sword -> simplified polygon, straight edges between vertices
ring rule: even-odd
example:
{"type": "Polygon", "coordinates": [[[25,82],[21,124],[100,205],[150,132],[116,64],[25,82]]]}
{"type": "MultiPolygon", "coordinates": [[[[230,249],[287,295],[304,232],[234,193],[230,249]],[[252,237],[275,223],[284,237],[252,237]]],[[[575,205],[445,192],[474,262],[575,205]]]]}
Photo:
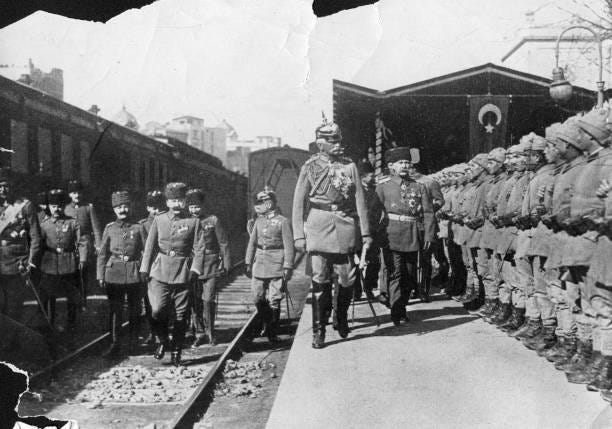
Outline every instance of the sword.
{"type": "Polygon", "coordinates": [[[295,310],[293,306],[293,304],[290,293],[289,292],[287,283],[288,283],[286,278],[283,274],[281,288],[281,291],[285,293],[285,298],[287,314],[287,319],[289,320],[291,319],[290,314],[289,307],[289,303],[291,303],[291,307],[295,310]]]}
{"type": "Polygon", "coordinates": [[[31,279],[29,274],[26,274],[24,277],[26,285],[31,289],[48,325],[54,332],[55,329],[47,312],[38,292],[31,279]]]}
{"type": "Polygon", "coordinates": [[[82,298],[82,310],[86,312],[87,306],[87,289],[86,280],[84,276],[84,270],[79,270],[79,274],[80,290],[82,298]]]}
{"type": "MultiPolygon", "coordinates": [[[[358,272],[359,270],[362,286],[365,290],[365,276],[364,271],[366,268],[368,263],[366,259],[366,254],[369,247],[364,245],[362,249],[359,265],[358,272]]],[[[371,311],[375,319],[377,326],[381,326],[379,320],[376,314],[370,298],[370,294],[367,292],[365,292],[366,298],[371,311]]]]}

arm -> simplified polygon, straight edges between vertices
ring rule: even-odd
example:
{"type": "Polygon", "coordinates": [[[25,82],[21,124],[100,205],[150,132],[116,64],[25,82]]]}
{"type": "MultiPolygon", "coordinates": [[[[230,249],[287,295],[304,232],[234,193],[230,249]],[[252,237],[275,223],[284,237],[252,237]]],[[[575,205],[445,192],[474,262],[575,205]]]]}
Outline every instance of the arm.
{"type": "Polygon", "coordinates": [[[146,273],[148,274],[150,270],[150,266],[152,262],[152,258],[158,249],[158,235],[157,218],[155,218],[152,223],[146,241],[141,264],[140,268],[140,272],[146,273]]]}
{"type": "Polygon", "coordinates": [[[23,208],[23,213],[28,225],[29,245],[29,252],[28,265],[37,267],[41,251],[41,231],[37,215],[31,202],[27,202],[23,208]]]}
{"type": "MultiPolygon", "coordinates": [[[[245,265],[252,265],[253,263],[257,241],[257,232],[258,230],[257,225],[258,221],[256,220],[254,224],[253,228],[249,237],[245,258],[245,265]]],[[[293,248],[293,242],[292,245],[293,248]]]]}
{"type": "Polygon", "coordinates": [[[103,233],[99,252],[97,256],[97,280],[104,280],[105,266],[108,260],[109,256],[110,243],[109,230],[109,226],[107,226],[103,233]]]}
{"type": "Polygon", "coordinates": [[[360,224],[361,232],[362,237],[366,237],[370,236],[368,216],[368,209],[365,200],[362,184],[355,164],[351,162],[351,173],[355,182],[355,196],[356,206],[360,224]]]}
{"type": "Polygon", "coordinates": [[[75,229],[75,248],[78,248],[79,258],[79,262],[84,265],[87,263],[88,255],[88,249],[87,242],[81,238],[81,232],[79,223],[75,219],[74,223],[75,229]]]}
{"type": "Polygon", "coordinates": [[[421,200],[423,208],[424,226],[424,240],[427,242],[431,242],[435,237],[435,225],[433,205],[432,201],[428,193],[427,193],[424,185],[420,184],[422,188],[421,196],[421,200]]]}
{"type": "Polygon", "coordinates": [[[202,228],[199,220],[195,220],[195,225],[193,243],[193,260],[190,269],[190,271],[195,273],[199,275],[202,273],[203,269],[205,250],[206,247],[205,242],[204,232],[202,228]]]}
{"type": "Polygon", "coordinates": [[[228,235],[225,229],[217,217],[216,221],[215,232],[217,240],[219,244],[221,256],[223,261],[223,265],[226,271],[229,271],[231,267],[231,257],[230,253],[228,235]]]}
{"type": "Polygon", "coordinates": [[[433,206],[434,211],[437,211],[444,206],[445,200],[440,186],[438,182],[432,179],[430,187],[430,192],[432,200],[433,206]]]}
{"type": "Polygon", "coordinates": [[[91,221],[92,229],[94,236],[94,244],[96,249],[100,247],[102,233],[100,223],[94,206],[91,203],[89,206],[89,212],[91,221]]]}
{"type": "Polygon", "coordinates": [[[304,230],[304,217],[305,201],[311,187],[310,183],[307,177],[306,166],[303,166],[300,172],[296,186],[294,195],[292,211],[292,216],[294,236],[295,240],[301,239],[305,239],[304,230]]]}
{"type": "Polygon", "coordinates": [[[294,256],[295,252],[293,242],[293,233],[290,225],[288,220],[284,219],[281,226],[283,244],[284,248],[284,263],[283,265],[285,269],[293,269],[294,260],[294,256]]]}

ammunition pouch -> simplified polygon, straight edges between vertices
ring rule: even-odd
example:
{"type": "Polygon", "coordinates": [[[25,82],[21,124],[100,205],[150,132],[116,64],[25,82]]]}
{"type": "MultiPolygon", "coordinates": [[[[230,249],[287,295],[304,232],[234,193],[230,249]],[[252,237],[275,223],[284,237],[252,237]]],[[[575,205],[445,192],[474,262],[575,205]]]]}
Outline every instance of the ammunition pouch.
{"type": "Polygon", "coordinates": [[[466,222],[466,226],[467,226],[471,229],[476,230],[483,226],[484,224],[484,219],[482,218],[473,218],[475,219],[470,219],[469,222],[466,222]]]}
{"type": "Polygon", "coordinates": [[[508,227],[516,225],[515,224],[515,220],[514,222],[515,216],[514,214],[507,214],[502,217],[501,218],[502,226],[508,227]]]}

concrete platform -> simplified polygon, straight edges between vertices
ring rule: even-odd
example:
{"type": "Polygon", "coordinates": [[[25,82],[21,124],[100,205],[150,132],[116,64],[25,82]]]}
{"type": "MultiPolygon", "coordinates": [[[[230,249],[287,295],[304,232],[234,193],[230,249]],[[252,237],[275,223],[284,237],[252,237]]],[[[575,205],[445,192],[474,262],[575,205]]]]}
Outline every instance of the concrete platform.
{"type": "Polygon", "coordinates": [[[431,303],[410,305],[408,309],[411,322],[396,329],[390,321],[387,309],[379,304],[374,305],[382,325],[377,328],[366,302],[355,305],[355,323],[349,338],[343,340],[329,328],[324,350],[311,349],[311,314],[309,304],[303,311],[298,330],[270,417],[267,424],[267,429],[311,428],[588,428],[600,414],[609,415],[610,408],[597,393],[588,392],[584,385],[573,385],[547,361],[490,325],[466,312],[459,303],[447,300],[437,300],[431,303]]]}

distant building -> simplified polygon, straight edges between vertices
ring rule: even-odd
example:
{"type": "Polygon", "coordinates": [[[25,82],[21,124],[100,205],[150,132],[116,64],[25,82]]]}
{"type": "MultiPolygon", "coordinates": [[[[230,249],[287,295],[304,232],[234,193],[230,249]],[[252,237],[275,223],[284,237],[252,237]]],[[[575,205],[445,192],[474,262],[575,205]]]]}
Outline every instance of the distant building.
{"type": "Polygon", "coordinates": [[[204,119],[193,116],[182,116],[172,119],[166,127],[166,135],[169,137],[175,138],[201,150],[206,152],[204,142],[204,119]]]}
{"type": "Polygon", "coordinates": [[[204,151],[213,155],[218,158],[222,161],[225,166],[226,163],[226,155],[227,151],[226,146],[226,131],[224,127],[216,126],[218,127],[204,127],[204,151]]]}
{"type": "Polygon", "coordinates": [[[20,66],[4,64],[0,64],[0,74],[10,79],[16,80],[20,83],[34,88],[58,99],[63,100],[64,91],[63,78],[63,70],[58,68],[53,68],[47,73],[34,66],[33,62],[30,58],[27,66],[20,66]],[[27,70],[27,73],[22,72],[27,70]]]}
{"type": "Polygon", "coordinates": [[[125,127],[138,131],[139,127],[138,121],[134,115],[127,111],[125,105],[123,105],[122,110],[117,113],[111,120],[116,123],[125,127]]]}

